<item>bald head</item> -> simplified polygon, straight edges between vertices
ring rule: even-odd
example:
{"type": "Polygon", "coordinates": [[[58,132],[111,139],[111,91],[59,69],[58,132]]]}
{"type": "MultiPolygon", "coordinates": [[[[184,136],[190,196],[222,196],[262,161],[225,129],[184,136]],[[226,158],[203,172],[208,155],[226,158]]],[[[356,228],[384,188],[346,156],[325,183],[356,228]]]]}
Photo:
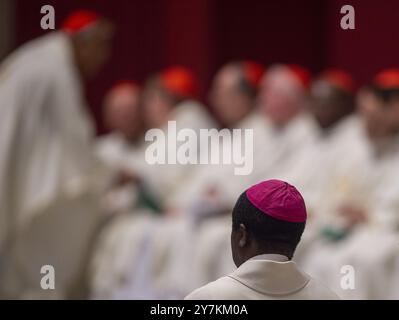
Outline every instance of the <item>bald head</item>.
{"type": "Polygon", "coordinates": [[[306,88],[299,78],[288,66],[282,65],[277,65],[270,68],[266,73],[261,82],[259,97],[259,105],[264,114],[277,126],[283,126],[303,110],[306,102],[307,96],[306,88]]]}
{"type": "Polygon", "coordinates": [[[130,82],[126,82],[117,85],[109,91],[104,100],[104,122],[108,130],[117,132],[121,134],[130,141],[134,141],[140,136],[142,120],[140,109],[140,90],[138,86],[130,82]]]}
{"type": "Polygon", "coordinates": [[[234,62],[226,65],[218,71],[214,78],[210,94],[210,101],[216,115],[223,125],[229,127],[233,127],[253,110],[257,89],[248,79],[245,70],[245,64],[242,62],[234,62]]]}

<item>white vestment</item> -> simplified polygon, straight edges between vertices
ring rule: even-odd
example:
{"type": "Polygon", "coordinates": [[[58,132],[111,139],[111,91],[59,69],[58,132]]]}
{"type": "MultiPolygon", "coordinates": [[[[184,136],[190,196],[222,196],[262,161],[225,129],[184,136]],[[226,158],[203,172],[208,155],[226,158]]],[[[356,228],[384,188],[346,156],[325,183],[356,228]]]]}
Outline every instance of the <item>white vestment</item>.
{"type": "Polygon", "coordinates": [[[96,160],[92,144],[93,130],[91,119],[87,113],[78,71],[74,64],[72,48],[69,37],[60,32],[53,32],[24,45],[1,64],[0,76],[0,244],[7,258],[4,277],[7,281],[1,280],[1,286],[13,297],[36,296],[35,291],[55,297],[62,297],[80,268],[98,215],[95,204],[97,200],[95,196],[105,183],[107,174],[96,160]],[[40,280],[43,276],[40,272],[42,265],[51,265],[57,270],[57,289],[44,291],[40,288],[40,280]]]}
{"type": "MultiPolygon", "coordinates": [[[[365,153],[363,157],[353,158],[351,169],[346,171],[345,183],[332,194],[335,198],[335,207],[330,205],[329,219],[324,220],[325,225],[336,228],[340,226],[338,213],[339,203],[343,204],[347,203],[362,208],[367,216],[367,222],[356,226],[345,238],[338,241],[329,241],[318,232],[310,243],[302,259],[301,264],[305,270],[320,278],[344,298],[357,299],[383,299],[390,298],[395,296],[392,280],[395,276],[394,262],[399,253],[398,243],[399,209],[399,171],[397,165],[399,158],[398,140],[396,139],[383,154],[378,155],[375,148],[370,144],[369,153],[365,153]],[[353,283],[348,285],[351,275],[347,273],[347,265],[354,270],[353,283]]],[[[328,193],[326,193],[326,202],[329,203],[328,193]]]]}
{"type": "MultiPolygon", "coordinates": [[[[135,169],[143,162],[143,153],[141,140],[135,144],[129,143],[123,135],[116,132],[114,132],[99,138],[96,144],[96,149],[98,156],[111,171],[118,172],[122,171],[129,173],[131,170],[133,175],[136,174],[135,169]]],[[[110,213],[125,212],[131,211],[137,200],[138,192],[136,182],[131,182],[120,186],[110,186],[110,188],[103,199],[103,205],[105,210],[110,213]]]]}
{"type": "MultiPolygon", "coordinates": [[[[250,177],[252,172],[247,175],[237,175],[234,170],[243,166],[233,163],[225,163],[223,159],[234,156],[227,149],[223,148],[225,141],[221,139],[217,140],[213,139],[219,143],[212,143],[210,146],[210,154],[213,153],[219,155],[219,163],[213,163],[203,164],[195,166],[192,177],[184,183],[180,185],[175,194],[169,201],[170,206],[179,208],[185,214],[197,214],[197,208],[204,211],[211,206],[224,206],[231,208],[242,191],[248,186],[250,177]],[[214,200],[208,199],[207,195],[210,190],[214,190],[217,194],[214,200]]],[[[262,133],[263,127],[266,123],[258,112],[252,112],[239,123],[234,129],[241,129],[241,140],[238,141],[232,140],[232,145],[241,143],[242,151],[244,157],[243,148],[249,148],[244,138],[245,129],[253,129],[253,143],[257,136],[262,133]]],[[[253,164],[253,160],[247,159],[248,164],[253,164]]],[[[220,133],[219,129],[215,134],[215,136],[220,133]]],[[[252,153],[249,157],[253,157],[252,153]]]]}
{"type": "MultiPolygon", "coordinates": [[[[147,185],[165,204],[171,196],[172,197],[181,184],[190,179],[195,165],[191,164],[181,164],[177,158],[174,163],[169,163],[169,153],[173,152],[169,146],[168,141],[172,141],[176,146],[175,153],[184,141],[177,141],[177,135],[175,136],[169,130],[169,124],[165,124],[165,126],[157,130],[161,130],[165,136],[165,144],[160,152],[166,155],[165,160],[165,164],[158,164],[160,163],[150,164],[148,161],[147,156],[151,154],[148,150],[149,145],[157,141],[148,141],[144,144],[140,162],[135,163],[132,167],[136,173],[140,175],[147,185]]],[[[213,121],[204,109],[205,107],[196,101],[192,100],[185,100],[176,106],[169,121],[174,121],[176,126],[176,135],[183,129],[190,129],[195,132],[196,136],[199,137],[201,129],[208,129],[214,127],[213,121]]],[[[187,140],[183,143],[188,145],[189,149],[200,151],[200,146],[197,140],[187,140]]]]}
{"type": "MultiPolygon", "coordinates": [[[[208,181],[213,181],[223,196],[222,200],[231,210],[240,194],[250,186],[262,180],[275,178],[279,172],[286,168],[308,142],[312,140],[315,133],[315,124],[307,114],[300,114],[283,128],[274,128],[269,119],[265,119],[262,115],[254,112],[252,116],[244,121],[241,128],[252,128],[254,133],[254,165],[253,172],[247,176],[234,176],[232,169],[228,167],[229,171],[221,171],[224,175],[214,172],[208,177],[208,181]]],[[[230,246],[229,236],[231,229],[230,214],[227,218],[211,219],[205,223],[208,227],[199,229],[198,248],[208,248],[212,242],[212,247],[206,250],[198,249],[201,254],[201,259],[199,259],[196,274],[193,278],[200,284],[204,279],[212,280],[215,275],[225,274],[231,271],[230,246]],[[208,265],[218,266],[211,270],[208,265]]],[[[205,181],[206,173],[204,172],[200,178],[205,181]]],[[[201,196],[200,191],[196,194],[201,196]]]]}
{"type": "Polygon", "coordinates": [[[274,178],[281,172],[289,167],[293,159],[295,159],[308,142],[313,140],[316,133],[316,125],[312,117],[305,112],[303,112],[294,118],[282,128],[278,128],[273,125],[269,119],[265,118],[265,124],[261,130],[255,131],[254,162],[254,171],[251,177],[251,184],[264,180],[274,178]]]}
{"type": "MultiPolygon", "coordinates": [[[[91,287],[93,297],[132,298],[158,298],[183,297],[186,292],[181,293],[179,288],[173,288],[164,276],[165,270],[171,266],[172,251],[177,251],[174,247],[179,245],[178,240],[187,238],[190,223],[184,220],[162,216],[139,218],[133,217],[128,219],[121,217],[116,217],[116,221],[109,226],[105,228],[101,241],[96,249],[96,264],[102,268],[94,268],[91,287]],[[116,261],[124,261],[123,267],[118,266],[118,280],[111,274],[106,275],[100,270],[111,270],[116,261]],[[121,249],[131,247],[130,253],[121,249]],[[129,236],[131,232],[135,232],[135,237],[129,236]],[[117,221],[124,220],[123,224],[117,221]],[[139,278],[148,279],[146,281],[139,278]]],[[[149,164],[144,156],[149,143],[143,145],[137,158],[129,163],[129,157],[125,163],[129,165],[134,173],[139,175],[149,190],[153,192],[162,203],[166,203],[180,185],[190,178],[195,165],[171,164],[149,164]]],[[[188,100],[177,106],[170,121],[176,121],[176,129],[192,129],[199,137],[199,130],[214,127],[213,123],[200,104],[194,101],[188,100]]],[[[167,139],[172,139],[177,137],[168,137],[168,125],[161,129],[167,139]]],[[[132,214],[136,215],[139,210],[133,210],[132,214]]]]}
{"type": "Polygon", "coordinates": [[[353,178],[360,164],[369,152],[363,126],[359,118],[354,115],[343,119],[327,130],[320,130],[312,137],[296,155],[289,160],[288,165],[278,172],[276,177],[292,184],[300,191],[305,200],[308,214],[307,226],[299,249],[299,253],[312,233],[328,220],[335,219],[334,215],[337,208],[348,198],[353,201],[355,197],[359,198],[363,195],[355,193],[357,181],[353,178]]]}
{"type": "Polygon", "coordinates": [[[106,165],[116,170],[134,168],[135,163],[140,160],[136,159],[142,157],[140,147],[142,146],[139,143],[135,145],[128,142],[120,133],[114,132],[107,135],[101,137],[97,139],[96,150],[98,155],[106,165]]]}
{"type": "Polygon", "coordinates": [[[239,268],[229,275],[221,278],[202,287],[189,294],[185,299],[190,300],[274,300],[281,299],[304,300],[331,300],[338,299],[338,296],[329,289],[299,269],[294,262],[281,259],[284,256],[276,255],[259,255],[243,263],[239,268]]]}

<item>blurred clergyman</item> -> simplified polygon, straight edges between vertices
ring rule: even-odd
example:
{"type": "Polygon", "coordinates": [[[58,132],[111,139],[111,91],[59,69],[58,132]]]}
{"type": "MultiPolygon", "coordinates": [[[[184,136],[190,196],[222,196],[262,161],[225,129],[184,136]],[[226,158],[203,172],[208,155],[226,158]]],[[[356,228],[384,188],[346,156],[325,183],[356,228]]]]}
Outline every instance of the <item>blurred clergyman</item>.
{"type": "Polygon", "coordinates": [[[135,202],[136,186],[137,182],[134,176],[135,165],[142,155],[142,148],[144,140],[144,132],[143,119],[141,109],[141,89],[135,81],[127,80],[123,80],[115,84],[108,92],[105,97],[104,102],[103,120],[110,133],[98,139],[97,148],[98,155],[111,170],[120,173],[116,180],[110,185],[110,189],[105,199],[106,211],[115,212],[125,211],[131,209],[135,202]]]}
{"type": "Polygon", "coordinates": [[[338,299],[336,295],[326,287],[299,269],[297,265],[291,260],[304,230],[306,221],[306,207],[302,197],[296,188],[281,180],[267,180],[253,186],[240,195],[232,213],[232,221],[231,244],[233,259],[238,269],[232,273],[198,289],[186,297],[186,299],[224,299],[228,300],[249,299],[338,299]]]}
{"type": "Polygon", "coordinates": [[[82,264],[82,260],[95,220],[95,202],[92,198],[103,181],[108,179],[96,160],[92,142],[94,134],[92,120],[87,112],[82,84],[83,79],[93,76],[103,64],[110,53],[113,27],[107,20],[95,12],[82,10],[72,13],[64,22],[61,30],[49,33],[22,46],[1,65],[0,74],[0,221],[0,238],[2,270],[0,286],[6,297],[39,297],[44,294],[57,298],[66,296],[67,291],[73,291],[82,264]],[[41,290],[40,281],[43,276],[40,272],[42,265],[53,265],[57,277],[55,290],[41,290]]]}
{"type": "MultiPolygon", "coordinates": [[[[198,93],[198,80],[194,72],[187,68],[182,66],[172,66],[163,70],[150,79],[144,88],[143,97],[143,113],[146,129],[158,128],[165,134],[165,140],[174,139],[173,132],[169,132],[169,122],[173,122],[176,126],[177,133],[182,129],[192,129],[199,136],[200,129],[208,129],[213,126],[213,122],[205,108],[197,99],[198,93]]],[[[165,204],[169,197],[175,193],[180,184],[187,180],[193,169],[193,165],[183,165],[179,163],[166,163],[166,165],[147,165],[146,162],[140,170],[142,179],[146,181],[157,197],[165,204]]],[[[163,154],[168,155],[173,149],[168,150],[166,144],[163,154]]],[[[200,147],[195,140],[194,149],[200,150],[200,147]]],[[[175,141],[178,147],[183,142],[175,141]]]]}
{"type": "Polygon", "coordinates": [[[321,73],[311,84],[309,110],[316,121],[317,129],[312,139],[308,141],[296,157],[292,161],[289,167],[280,172],[279,176],[293,183],[299,187],[307,200],[309,213],[314,217],[312,213],[316,211],[318,216],[326,211],[326,207],[336,199],[332,194],[339,192],[334,190],[339,183],[338,170],[341,177],[345,171],[349,171],[353,159],[357,160],[357,154],[362,145],[361,137],[362,135],[360,118],[354,114],[354,81],[347,71],[337,69],[328,69],[321,73]],[[345,156],[345,161],[340,160],[345,156]]]}
{"type": "MultiPolygon", "coordinates": [[[[169,209],[166,202],[184,181],[189,181],[194,165],[172,164],[159,164],[151,165],[145,161],[145,152],[148,144],[144,144],[140,157],[142,161],[131,163],[132,173],[138,177],[140,185],[137,203],[141,208],[136,207],[132,215],[118,217],[110,226],[105,229],[102,237],[105,244],[99,246],[97,264],[93,268],[93,297],[143,298],[162,298],[171,294],[165,287],[160,276],[164,271],[166,262],[171,260],[170,255],[174,252],[173,241],[182,231],[190,231],[185,225],[173,223],[177,217],[176,211],[169,209]],[[147,209],[161,213],[172,213],[159,216],[150,215],[147,209]],[[112,267],[119,268],[119,273],[108,272],[112,267]],[[131,273],[131,269],[139,270],[135,273],[131,273]],[[125,252],[124,247],[129,248],[125,252]]],[[[200,129],[206,129],[213,126],[213,122],[202,104],[196,100],[198,83],[195,75],[190,69],[180,66],[173,66],[163,70],[150,78],[144,87],[142,98],[142,109],[145,128],[150,129],[155,128],[165,134],[165,139],[175,139],[172,133],[169,137],[168,126],[168,121],[175,121],[177,130],[190,128],[198,134],[200,129]]],[[[165,154],[172,151],[165,145],[165,154]]]]}
{"type": "Polygon", "coordinates": [[[125,80],[119,82],[112,87],[105,96],[104,103],[103,120],[110,133],[100,139],[100,152],[106,162],[110,165],[117,165],[123,153],[120,149],[129,146],[133,147],[139,145],[143,140],[143,122],[140,102],[141,96],[141,88],[133,81],[125,80]]]}
{"type": "Polygon", "coordinates": [[[270,67],[265,74],[261,82],[258,98],[258,102],[264,123],[262,127],[255,130],[254,161],[254,172],[252,182],[262,179],[273,177],[280,171],[287,167],[292,159],[294,159],[303,146],[315,136],[316,128],[314,121],[307,111],[307,107],[309,100],[309,88],[311,80],[311,73],[305,68],[298,65],[290,65],[278,64],[270,67]]]}
{"type": "Polygon", "coordinates": [[[243,122],[248,117],[254,113],[256,99],[261,79],[264,73],[264,67],[258,63],[253,61],[238,61],[231,62],[223,66],[217,73],[214,78],[210,94],[210,99],[211,105],[217,117],[224,127],[231,128],[241,127],[243,122]]]}
{"type": "Polygon", "coordinates": [[[326,223],[322,232],[323,237],[314,241],[310,252],[306,257],[304,267],[309,271],[321,278],[343,297],[353,299],[374,299],[382,296],[393,298],[398,298],[397,284],[391,284],[392,273],[396,272],[393,265],[398,253],[397,239],[399,227],[399,168],[399,69],[386,69],[377,74],[370,86],[362,89],[357,102],[366,135],[366,147],[352,162],[350,172],[346,172],[345,180],[341,177],[341,186],[331,193],[335,198],[334,209],[330,218],[326,223]],[[344,265],[352,265],[356,270],[356,277],[363,280],[356,282],[356,287],[352,290],[346,290],[339,285],[339,275],[336,271],[344,265]],[[371,255],[370,248],[378,248],[371,255]]]}
{"type": "MultiPolygon", "coordinates": [[[[256,99],[261,79],[264,73],[264,67],[259,63],[252,61],[234,61],[223,66],[216,74],[213,80],[211,90],[209,95],[212,109],[222,126],[230,130],[237,129],[252,129],[263,124],[261,117],[256,110],[256,99]]],[[[187,213],[197,214],[189,211],[200,211],[207,215],[212,213],[208,212],[210,207],[214,206],[213,211],[218,210],[223,210],[225,205],[232,207],[238,194],[243,187],[245,177],[241,176],[235,176],[232,166],[224,164],[217,165],[213,164],[203,166],[198,166],[195,171],[193,178],[189,180],[179,188],[174,199],[170,202],[187,213]]],[[[217,152],[223,148],[223,141],[219,143],[211,145],[211,150],[217,152]]]]}

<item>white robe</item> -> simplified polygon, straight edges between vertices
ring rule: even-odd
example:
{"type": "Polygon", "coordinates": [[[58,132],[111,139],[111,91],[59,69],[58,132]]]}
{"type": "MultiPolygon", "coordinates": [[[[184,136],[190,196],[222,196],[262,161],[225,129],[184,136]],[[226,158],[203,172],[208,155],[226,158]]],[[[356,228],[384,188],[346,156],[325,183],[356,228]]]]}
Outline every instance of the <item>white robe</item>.
{"type": "Polygon", "coordinates": [[[302,271],[298,267],[294,262],[281,260],[279,255],[260,255],[250,259],[242,264],[239,268],[229,275],[221,278],[202,287],[189,294],[185,299],[190,300],[276,300],[280,299],[301,300],[333,300],[338,299],[338,296],[325,286],[302,271]]]}
{"type": "Polygon", "coordinates": [[[140,148],[141,144],[134,145],[130,143],[119,133],[115,132],[106,135],[101,137],[97,139],[96,146],[96,151],[100,159],[108,166],[116,170],[134,168],[136,162],[140,160],[136,159],[142,157],[140,148]]]}
{"type": "MultiPolygon", "coordinates": [[[[96,151],[98,156],[111,171],[117,172],[122,171],[127,172],[132,171],[132,175],[136,173],[135,170],[142,161],[143,154],[142,143],[132,144],[127,141],[121,133],[114,132],[102,137],[98,138],[96,144],[96,151]]],[[[135,204],[137,199],[137,188],[136,183],[132,182],[121,186],[111,186],[104,197],[102,202],[105,210],[110,213],[118,213],[131,211],[135,204]]]]}
{"type": "Polygon", "coordinates": [[[337,208],[346,199],[353,199],[362,195],[355,192],[357,181],[353,177],[358,170],[359,165],[367,155],[369,151],[362,123],[358,117],[354,115],[343,119],[327,132],[319,130],[305,145],[296,156],[291,158],[286,166],[276,174],[277,178],[287,181],[298,188],[305,200],[307,208],[308,218],[305,236],[305,243],[308,234],[312,232],[322,224],[332,219],[337,208]]]}
{"type": "MultiPolygon", "coordinates": [[[[180,185],[191,178],[195,165],[189,164],[181,164],[178,162],[175,164],[149,164],[146,160],[146,149],[151,142],[147,142],[143,147],[140,162],[136,163],[132,166],[136,173],[140,175],[147,185],[163,202],[167,203],[169,198],[173,196],[180,185]]],[[[214,123],[206,111],[204,106],[193,100],[186,100],[176,106],[171,116],[169,121],[175,121],[177,132],[182,129],[192,129],[199,136],[200,129],[209,129],[214,127],[214,123]]],[[[168,126],[167,124],[161,129],[165,136],[167,142],[170,139],[175,139],[177,138],[168,136],[168,126]]],[[[177,149],[183,142],[176,141],[177,149]]],[[[198,144],[191,148],[201,150],[198,144]]],[[[165,154],[168,154],[168,144],[165,147],[165,154]]]]}
{"type": "MultiPolygon", "coordinates": [[[[139,278],[142,274],[140,274],[139,265],[144,258],[143,247],[146,246],[147,251],[152,251],[146,245],[148,235],[154,228],[154,221],[155,217],[145,212],[138,212],[135,214],[122,214],[109,223],[101,233],[96,244],[89,268],[89,277],[90,297],[93,299],[104,299],[125,298],[129,299],[141,297],[151,297],[148,292],[142,292],[143,286],[139,278]]],[[[149,281],[146,278],[141,281],[149,281]]]]}
{"type": "MultiPolygon", "coordinates": [[[[398,231],[399,221],[399,172],[397,165],[399,158],[399,143],[392,143],[390,151],[377,158],[371,147],[367,157],[361,157],[354,161],[351,170],[347,172],[345,187],[341,191],[337,190],[341,195],[335,199],[337,209],[339,200],[343,203],[348,202],[359,206],[364,209],[368,217],[368,221],[361,225],[356,226],[347,237],[337,242],[332,242],[318,236],[313,239],[301,262],[304,269],[319,277],[324,281],[344,298],[359,299],[387,299],[395,295],[392,280],[395,276],[393,262],[399,254],[399,249],[397,245],[399,237],[398,231]],[[342,277],[341,268],[347,265],[352,266],[355,271],[355,288],[348,289],[341,286],[342,277]]],[[[329,220],[324,220],[332,226],[339,227],[337,215],[335,210],[335,220],[332,209],[329,220]]]]}
{"type": "Polygon", "coordinates": [[[16,297],[24,295],[26,290],[44,292],[40,287],[40,266],[53,263],[57,273],[57,290],[49,290],[45,293],[57,297],[63,296],[68,280],[70,284],[81,264],[81,260],[96,220],[95,195],[104,186],[108,173],[95,158],[91,141],[93,134],[92,122],[86,110],[79,75],[73,61],[72,48],[67,36],[60,32],[53,32],[22,46],[3,63],[0,70],[0,245],[7,256],[6,276],[7,282],[0,280],[4,290],[16,297]],[[62,228],[63,223],[66,229],[57,234],[57,228],[62,228]],[[71,222],[80,223],[79,228],[71,222]],[[75,210],[73,214],[67,210],[75,210]]]}
{"type": "MultiPolygon", "coordinates": [[[[159,297],[164,298],[181,298],[194,287],[232,270],[229,236],[231,227],[230,216],[217,219],[209,219],[198,226],[197,217],[190,214],[189,210],[202,209],[206,206],[211,209],[220,206],[232,206],[242,191],[249,186],[250,177],[234,176],[233,165],[205,165],[196,167],[193,174],[178,182],[176,178],[170,182],[179,188],[181,198],[183,205],[183,216],[179,219],[172,219],[168,217],[162,217],[158,219],[157,230],[150,234],[153,238],[152,255],[156,258],[148,259],[147,270],[153,276],[147,276],[155,281],[146,297],[151,298],[159,297]],[[216,187],[221,193],[221,199],[215,203],[209,203],[201,201],[207,188],[216,187]],[[166,257],[161,269],[155,275],[151,270],[158,269],[159,261],[156,257],[166,257]],[[212,247],[208,248],[211,242],[212,247]],[[197,205],[197,209],[192,207],[197,205]],[[184,274],[184,279],[180,276],[184,274]]],[[[285,133],[276,133],[278,142],[287,143],[287,147],[279,146],[277,152],[282,158],[287,158],[291,147],[294,155],[302,140],[312,136],[312,123],[309,118],[301,116],[292,123],[285,133]]],[[[254,113],[239,126],[243,128],[253,128],[255,132],[255,138],[260,144],[260,141],[267,142],[269,137],[266,135],[268,122],[263,119],[261,115],[254,113]]],[[[153,166],[153,177],[169,174],[174,170],[164,173],[158,170],[163,166],[153,166]]],[[[134,266],[141,263],[138,255],[136,261],[130,260],[130,267],[126,267],[127,274],[134,270],[134,266]]],[[[276,166],[281,164],[280,156],[276,155],[276,160],[272,163],[276,166]]],[[[133,288],[130,292],[130,297],[135,296],[133,288]]],[[[164,185],[162,176],[158,185],[164,185]]],[[[171,192],[170,187],[163,192],[171,192]]],[[[169,170],[168,166],[164,166],[165,170],[169,170]]],[[[177,202],[169,202],[172,206],[177,202]]],[[[114,244],[116,251],[118,244],[114,244]]],[[[125,293],[130,291],[126,289],[125,293]]],[[[117,232],[116,228],[113,232],[117,232]]]]}
{"type": "MultiPolygon", "coordinates": [[[[269,120],[264,118],[261,114],[255,113],[243,123],[241,128],[252,128],[254,131],[254,171],[248,176],[234,176],[231,169],[223,175],[210,171],[212,174],[208,177],[208,181],[214,181],[223,196],[223,203],[228,204],[231,209],[241,193],[246,189],[253,184],[266,179],[276,178],[277,174],[287,167],[305,145],[312,140],[315,133],[315,125],[311,118],[304,114],[299,115],[290,122],[286,127],[279,130],[275,130],[269,120]]],[[[229,237],[231,226],[231,215],[217,219],[211,219],[203,224],[208,226],[199,230],[198,243],[199,248],[210,248],[206,250],[198,249],[201,253],[201,257],[196,268],[196,275],[192,277],[199,283],[205,280],[214,280],[215,275],[225,274],[231,271],[230,246],[229,237]],[[206,266],[211,264],[218,267],[211,270],[206,266]],[[213,247],[209,247],[211,242],[213,247]]],[[[207,172],[204,172],[200,178],[205,179],[207,172]]]]}
{"type": "Polygon", "coordinates": [[[294,118],[282,128],[276,128],[269,119],[265,118],[265,124],[261,130],[255,131],[254,162],[254,171],[251,177],[251,184],[264,180],[274,178],[281,172],[287,169],[305,146],[312,140],[317,133],[316,129],[316,125],[312,117],[304,111],[294,118]]]}
{"type": "MultiPolygon", "coordinates": [[[[116,217],[116,221],[104,230],[101,242],[96,249],[95,257],[96,264],[101,265],[101,269],[93,268],[93,280],[91,284],[93,297],[102,298],[106,297],[131,298],[159,298],[182,297],[186,292],[180,294],[180,288],[173,288],[164,276],[164,271],[170,267],[169,263],[172,251],[182,235],[186,239],[185,235],[191,226],[187,221],[163,216],[143,219],[116,217]],[[123,281],[118,281],[112,273],[107,275],[100,270],[112,270],[116,261],[124,261],[123,268],[117,266],[119,274],[123,281]],[[134,254],[129,253],[120,248],[131,247],[134,254]],[[129,235],[132,231],[136,233],[134,239],[129,235]],[[140,277],[147,279],[149,281],[141,281],[140,277]],[[122,218],[125,223],[118,223],[122,218]]],[[[131,169],[141,177],[146,185],[161,201],[166,203],[180,185],[190,179],[194,165],[171,164],[159,165],[149,165],[145,159],[145,151],[148,144],[143,146],[137,161],[131,161],[131,169]]],[[[191,128],[198,134],[200,129],[213,128],[213,123],[199,104],[194,101],[184,101],[181,105],[176,106],[175,115],[170,119],[176,121],[177,129],[191,128]]],[[[167,127],[161,129],[167,135],[167,127]]],[[[138,210],[133,210],[132,214],[136,215],[138,210]]]]}
{"type": "MultiPolygon", "coordinates": [[[[224,154],[223,141],[216,145],[211,145],[210,153],[219,153],[221,163],[217,164],[211,164],[197,165],[194,169],[191,179],[180,185],[175,194],[169,201],[170,206],[174,207],[178,207],[183,214],[197,214],[197,207],[206,209],[209,206],[219,206],[232,207],[240,194],[248,185],[251,174],[247,175],[236,175],[234,170],[237,166],[234,164],[224,164],[222,160],[224,156],[232,156],[229,154],[224,154]],[[207,192],[212,189],[218,194],[213,203],[207,198],[207,192]]],[[[262,134],[263,128],[266,124],[261,115],[257,112],[252,112],[239,123],[234,129],[253,129],[254,142],[258,134],[262,134]]],[[[244,140],[242,135],[242,144],[244,144],[244,140]]]]}

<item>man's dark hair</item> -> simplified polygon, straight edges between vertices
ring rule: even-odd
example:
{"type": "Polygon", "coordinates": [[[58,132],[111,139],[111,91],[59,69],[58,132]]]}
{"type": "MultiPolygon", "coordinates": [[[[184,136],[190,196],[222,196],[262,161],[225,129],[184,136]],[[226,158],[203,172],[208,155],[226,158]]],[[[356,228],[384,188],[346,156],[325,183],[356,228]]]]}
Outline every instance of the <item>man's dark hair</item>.
{"type": "Polygon", "coordinates": [[[355,110],[354,95],[350,93],[343,90],[337,88],[333,88],[333,95],[335,102],[336,105],[341,107],[341,111],[342,110],[346,113],[350,113],[354,111],[355,110]]]}
{"type": "Polygon", "coordinates": [[[242,75],[241,74],[238,84],[238,86],[243,93],[247,95],[250,99],[255,99],[257,95],[257,89],[242,75]]]}
{"type": "Polygon", "coordinates": [[[390,89],[381,88],[377,86],[374,85],[368,88],[373,92],[376,97],[380,99],[383,103],[388,103],[394,100],[395,100],[399,99],[399,88],[388,88],[390,89]]]}
{"type": "Polygon", "coordinates": [[[229,66],[235,68],[239,71],[240,75],[237,85],[239,90],[244,94],[248,96],[249,98],[253,100],[256,98],[257,94],[257,90],[249,81],[244,75],[244,63],[240,61],[234,61],[229,63],[229,66]]]}
{"type": "Polygon", "coordinates": [[[256,241],[258,245],[268,253],[276,253],[283,254],[291,258],[300,240],[305,227],[305,222],[290,222],[276,219],[264,213],[254,206],[248,199],[244,191],[240,196],[236,203],[232,213],[232,227],[234,231],[238,230],[240,224],[243,224],[252,238],[256,241]]]}

